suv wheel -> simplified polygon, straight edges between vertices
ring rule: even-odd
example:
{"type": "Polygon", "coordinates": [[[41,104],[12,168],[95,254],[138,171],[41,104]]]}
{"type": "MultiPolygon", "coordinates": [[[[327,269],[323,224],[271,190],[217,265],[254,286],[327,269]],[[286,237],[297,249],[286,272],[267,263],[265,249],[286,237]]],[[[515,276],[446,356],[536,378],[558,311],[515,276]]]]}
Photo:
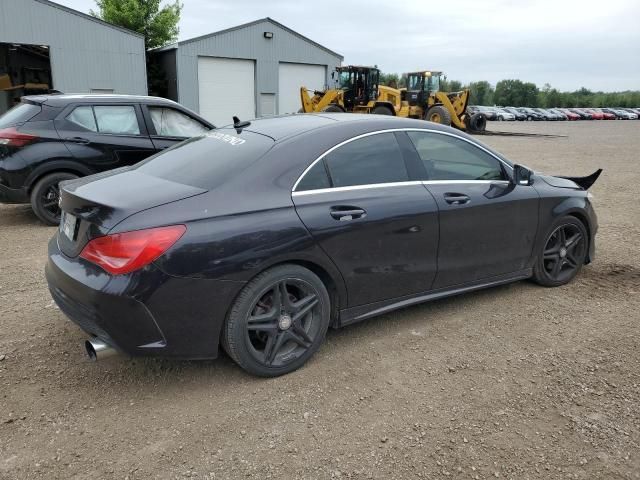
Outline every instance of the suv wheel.
{"type": "Polygon", "coordinates": [[[60,196],[59,183],[65,180],[69,180],[78,178],[78,176],[71,173],[63,172],[58,172],[49,174],[39,180],[36,184],[31,193],[31,203],[32,209],[37,217],[44,223],[48,225],[57,225],[60,220],[60,213],[59,200],[60,196]]]}

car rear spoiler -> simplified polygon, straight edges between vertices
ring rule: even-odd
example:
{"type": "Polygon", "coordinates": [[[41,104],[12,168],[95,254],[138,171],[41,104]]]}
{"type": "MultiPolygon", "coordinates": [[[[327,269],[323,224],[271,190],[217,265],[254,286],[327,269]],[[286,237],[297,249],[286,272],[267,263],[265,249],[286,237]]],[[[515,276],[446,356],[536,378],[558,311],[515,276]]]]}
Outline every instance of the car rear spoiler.
{"type": "Polygon", "coordinates": [[[583,177],[559,176],[557,177],[570,180],[574,182],[582,188],[582,189],[587,190],[594,184],[599,177],[603,170],[604,169],[599,169],[590,175],[583,177]]]}

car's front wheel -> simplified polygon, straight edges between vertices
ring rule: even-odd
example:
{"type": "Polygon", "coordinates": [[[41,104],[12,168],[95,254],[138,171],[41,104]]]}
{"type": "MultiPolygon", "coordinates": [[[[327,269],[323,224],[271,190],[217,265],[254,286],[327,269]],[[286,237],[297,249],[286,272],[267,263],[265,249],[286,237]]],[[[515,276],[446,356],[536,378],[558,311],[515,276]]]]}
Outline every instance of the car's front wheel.
{"type": "Polygon", "coordinates": [[[246,285],[234,303],[225,323],[222,338],[223,347],[232,359],[240,366],[251,374],[266,377],[273,377],[289,373],[299,368],[317,351],[324,339],[330,320],[330,298],[325,286],[318,276],[306,268],[296,265],[280,265],[260,274],[246,285]]]}
{"type": "Polygon", "coordinates": [[[32,191],[30,198],[32,209],[37,217],[44,223],[48,225],[57,225],[60,220],[60,213],[59,200],[60,196],[59,183],[65,180],[69,180],[78,178],[78,176],[67,172],[56,172],[45,176],[37,182],[32,191]]]}
{"type": "Polygon", "coordinates": [[[587,231],[583,223],[574,216],[566,216],[554,222],[548,233],[542,250],[539,254],[534,266],[533,279],[541,285],[551,287],[559,286],[569,283],[579,272],[584,264],[587,253],[589,240],[587,231]]]}

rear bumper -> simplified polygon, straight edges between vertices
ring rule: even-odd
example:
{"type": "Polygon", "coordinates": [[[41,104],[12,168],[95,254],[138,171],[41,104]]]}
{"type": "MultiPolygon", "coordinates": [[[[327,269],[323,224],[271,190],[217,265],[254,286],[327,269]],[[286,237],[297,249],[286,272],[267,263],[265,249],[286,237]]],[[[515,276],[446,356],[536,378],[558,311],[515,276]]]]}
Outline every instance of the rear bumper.
{"type": "Polygon", "coordinates": [[[128,275],[112,276],[95,266],[83,260],[69,258],[60,252],[55,235],[49,244],[49,258],[45,272],[51,295],[61,311],[89,335],[97,337],[120,352],[134,356],[163,356],[195,359],[216,358],[218,354],[219,337],[228,307],[245,283],[235,282],[172,277],[152,265],[128,275]]]}
{"type": "Polygon", "coordinates": [[[0,183],[0,203],[17,204],[29,203],[30,200],[28,192],[26,188],[22,188],[14,189],[0,183]]]}

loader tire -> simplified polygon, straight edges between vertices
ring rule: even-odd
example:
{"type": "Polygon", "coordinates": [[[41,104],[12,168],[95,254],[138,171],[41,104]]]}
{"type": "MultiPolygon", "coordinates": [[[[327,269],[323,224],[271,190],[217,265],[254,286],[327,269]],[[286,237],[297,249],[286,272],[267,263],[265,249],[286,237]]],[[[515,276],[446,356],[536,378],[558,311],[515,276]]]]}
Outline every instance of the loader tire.
{"type": "Polygon", "coordinates": [[[340,106],[333,104],[331,104],[327,106],[321,111],[326,112],[332,112],[343,113],[344,111],[340,106]]]}
{"type": "Polygon", "coordinates": [[[440,105],[435,105],[430,108],[426,113],[424,119],[431,122],[449,126],[451,125],[451,116],[448,110],[444,107],[440,105]]]}
{"type": "Polygon", "coordinates": [[[383,115],[393,115],[393,113],[388,107],[380,105],[379,105],[375,107],[374,107],[371,112],[372,114],[383,115]]]}
{"type": "Polygon", "coordinates": [[[486,130],[487,121],[486,116],[481,113],[473,113],[469,119],[468,123],[468,127],[470,131],[475,132],[481,132],[486,130]]]}

